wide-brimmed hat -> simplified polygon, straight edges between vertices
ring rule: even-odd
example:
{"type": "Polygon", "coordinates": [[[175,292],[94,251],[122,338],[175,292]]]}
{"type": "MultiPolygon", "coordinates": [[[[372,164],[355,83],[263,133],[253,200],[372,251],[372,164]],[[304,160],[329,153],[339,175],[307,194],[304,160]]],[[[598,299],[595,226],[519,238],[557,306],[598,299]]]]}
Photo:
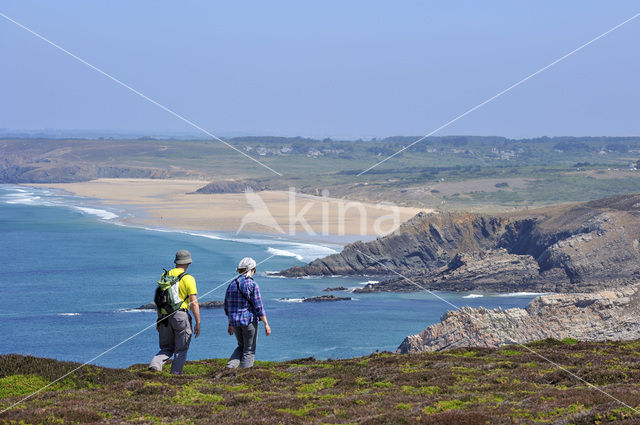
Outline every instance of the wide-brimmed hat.
{"type": "Polygon", "coordinates": [[[177,265],[181,265],[188,264],[192,263],[191,253],[187,250],[180,250],[176,252],[174,263],[177,265]]]}
{"type": "Polygon", "coordinates": [[[244,257],[238,264],[237,270],[251,270],[256,267],[256,262],[253,258],[249,257],[244,257]]]}

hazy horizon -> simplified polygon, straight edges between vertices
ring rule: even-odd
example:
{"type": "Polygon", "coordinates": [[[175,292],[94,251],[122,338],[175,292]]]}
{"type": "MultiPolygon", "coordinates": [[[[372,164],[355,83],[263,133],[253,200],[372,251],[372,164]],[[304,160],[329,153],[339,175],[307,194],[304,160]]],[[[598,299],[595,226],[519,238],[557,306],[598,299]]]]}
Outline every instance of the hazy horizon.
{"type": "MultiPolygon", "coordinates": [[[[148,138],[160,139],[164,138],[178,140],[211,140],[206,134],[191,132],[167,132],[111,130],[99,129],[10,129],[0,128],[0,138],[22,138],[27,139],[32,137],[41,138],[71,138],[84,139],[107,138],[148,138]]],[[[328,139],[349,142],[382,140],[386,138],[399,137],[417,138],[422,136],[407,134],[393,134],[381,136],[350,136],[310,135],[298,134],[292,135],[270,134],[258,134],[237,132],[219,133],[219,137],[226,139],[249,137],[267,137],[300,138],[319,140],[328,139]]],[[[513,140],[539,139],[544,137],[551,138],[640,138],[640,134],[609,134],[587,135],[574,135],[568,134],[550,135],[544,134],[513,138],[497,134],[445,134],[430,135],[430,138],[465,137],[495,137],[513,140]]]]}
{"type": "MultiPolygon", "coordinates": [[[[409,1],[401,7],[377,1],[311,4],[288,1],[176,5],[165,1],[99,3],[64,0],[54,3],[8,0],[1,12],[218,136],[251,135],[352,139],[426,134],[638,13],[637,2],[585,1],[520,3],[511,1],[442,3],[409,1]]],[[[640,18],[621,27],[435,135],[495,135],[511,138],[571,135],[615,135],[640,134],[637,112],[640,102],[640,57],[633,54],[640,35],[640,18]]],[[[3,57],[0,82],[4,101],[0,103],[0,128],[33,131],[51,129],[156,134],[196,134],[196,130],[0,16],[0,51],[3,57]]]]}

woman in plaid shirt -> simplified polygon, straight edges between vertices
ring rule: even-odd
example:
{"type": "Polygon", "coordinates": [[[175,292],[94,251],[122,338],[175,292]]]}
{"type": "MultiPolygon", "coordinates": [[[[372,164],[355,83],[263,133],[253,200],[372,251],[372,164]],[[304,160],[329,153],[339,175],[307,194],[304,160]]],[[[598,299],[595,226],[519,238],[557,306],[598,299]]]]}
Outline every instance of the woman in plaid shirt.
{"type": "Polygon", "coordinates": [[[256,261],[249,257],[245,257],[239,262],[237,270],[240,275],[230,283],[227,289],[224,302],[224,308],[229,322],[228,331],[229,335],[235,334],[238,344],[228,361],[227,368],[248,368],[253,366],[254,362],[258,329],[258,320],[264,322],[266,335],[269,336],[271,332],[263,306],[258,285],[253,279],[256,269],[256,261]]]}

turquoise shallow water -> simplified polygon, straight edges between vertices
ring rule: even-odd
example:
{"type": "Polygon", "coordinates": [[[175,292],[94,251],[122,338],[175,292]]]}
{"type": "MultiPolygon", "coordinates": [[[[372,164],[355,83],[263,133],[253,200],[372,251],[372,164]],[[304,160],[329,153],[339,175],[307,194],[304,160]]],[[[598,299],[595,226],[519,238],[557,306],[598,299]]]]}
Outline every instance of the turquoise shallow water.
{"type": "MultiPolygon", "coordinates": [[[[323,294],[322,289],[335,286],[358,287],[369,279],[337,277],[294,279],[268,277],[265,272],[300,264],[341,249],[334,245],[320,245],[247,234],[239,236],[204,232],[186,232],[131,227],[119,224],[122,211],[107,211],[90,200],[61,194],[50,190],[0,185],[0,224],[5,270],[0,286],[5,306],[0,313],[5,335],[0,340],[0,353],[19,353],[82,362],[88,361],[133,335],[140,333],[92,362],[117,368],[147,362],[157,350],[157,335],[152,325],[156,313],[129,310],[151,301],[156,281],[163,267],[170,267],[176,249],[189,249],[195,261],[188,271],[196,278],[201,301],[223,300],[225,285],[205,295],[235,275],[234,268],[240,258],[252,255],[258,262],[278,253],[259,267],[258,280],[273,333],[270,337],[259,336],[257,358],[261,360],[284,360],[312,356],[320,359],[352,357],[368,354],[376,350],[395,350],[405,336],[416,333],[436,322],[450,306],[427,293],[395,294],[355,294],[355,301],[328,303],[301,303],[299,299],[323,294]]],[[[234,339],[226,334],[226,319],[222,310],[202,310],[202,332],[200,338],[193,340],[189,354],[190,359],[227,357],[234,348],[234,339]]],[[[523,307],[535,295],[527,294],[511,295],[438,293],[456,306],[523,307]]]]}

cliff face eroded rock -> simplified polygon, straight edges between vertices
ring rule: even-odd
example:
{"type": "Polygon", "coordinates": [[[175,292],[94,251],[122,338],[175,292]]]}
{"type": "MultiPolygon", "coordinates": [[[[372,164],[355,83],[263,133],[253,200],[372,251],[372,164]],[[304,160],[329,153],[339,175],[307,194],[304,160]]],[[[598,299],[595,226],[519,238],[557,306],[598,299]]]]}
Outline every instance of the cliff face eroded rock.
{"type": "Polygon", "coordinates": [[[531,301],[525,309],[515,308],[505,310],[465,307],[456,311],[450,311],[443,315],[440,322],[429,327],[417,335],[408,336],[398,348],[397,353],[412,353],[462,347],[496,347],[507,344],[524,343],[547,338],[561,339],[572,338],[584,341],[624,340],[640,338],[640,286],[636,285],[588,294],[559,294],[540,296],[531,301]]]}
{"type": "Polygon", "coordinates": [[[640,195],[636,194],[585,203],[552,207],[495,216],[457,213],[429,214],[420,213],[391,234],[366,243],[358,242],[346,246],[341,253],[318,259],[302,267],[294,267],[280,273],[285,276],[296,277],[308,275],[376,275],[391,278],[386,281],[363,288],[361,292],[400,291],[416,291],[422,288],[454,291],[473,290],[508,291],[585,292],[621,285],[640,276],[640,195]]]}
{"type": "Polygon", "coordinates": [[[487,249],[496,245],[510,219],[499,217],[489,217],[473,214],[430,214],[420,213],[405,223],[396,231],[389,235],[367,243],[357,242],[347,245],[341,253],[316,260],[303,267],[294,267],[282,272],[283,275],[295,277],[309,275],[358,275],[362,274],[389,275],[389,268],[401,272],[436,268],[446,265],[458,251],[475,251],[487,249]]]}

